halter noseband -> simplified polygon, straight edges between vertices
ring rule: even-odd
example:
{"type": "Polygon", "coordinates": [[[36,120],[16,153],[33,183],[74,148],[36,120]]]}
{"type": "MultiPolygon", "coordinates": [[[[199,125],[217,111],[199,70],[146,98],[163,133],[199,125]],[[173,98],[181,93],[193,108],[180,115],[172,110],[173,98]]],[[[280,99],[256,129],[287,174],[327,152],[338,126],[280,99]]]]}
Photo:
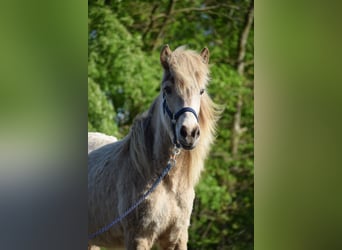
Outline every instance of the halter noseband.
{"type": "Polygon", "coordinates": [[[195,110],[190,107],[184,107],[182,108],[174,114],[175,113],[172,113],[167,104],[165,97],[163,97],[163,109],[164,113],[166,112],[171,120],[173,133],[174,135],[174,142],[173,140],[174,145],[178,148],[180,148],[180,144],[177,139],[176,128],[176,124],[178,119],[183,113],[187,112],[191,112],[195,117],[198,123],[198,117],[195,110]]]}

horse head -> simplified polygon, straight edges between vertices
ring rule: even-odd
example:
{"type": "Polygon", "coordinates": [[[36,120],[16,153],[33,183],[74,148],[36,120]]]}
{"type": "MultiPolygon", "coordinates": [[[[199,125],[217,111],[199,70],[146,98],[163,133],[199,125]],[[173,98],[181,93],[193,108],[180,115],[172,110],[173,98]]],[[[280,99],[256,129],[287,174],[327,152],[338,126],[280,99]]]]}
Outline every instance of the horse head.
{"type": "Polygon", "coordinates": [[[201,108],[201,99],[203,94],[205,94],[205,90],[208,80],[209,69],[208,71],[209,52],[208,48],[204,48],[199,55],[193,51],[185,50],[181,47],[172,52],[167,44],[165,45],[160,54],[160,62],[164,69],[164,74],[161,86],[161,94],[163,98],[162,107],[164,115],[163,116],[164,125],[168,128],[170,138],[177,147],[181,147],[187,150],[195,149],[200,137],[200,133],[199,116],[201,108]]]}

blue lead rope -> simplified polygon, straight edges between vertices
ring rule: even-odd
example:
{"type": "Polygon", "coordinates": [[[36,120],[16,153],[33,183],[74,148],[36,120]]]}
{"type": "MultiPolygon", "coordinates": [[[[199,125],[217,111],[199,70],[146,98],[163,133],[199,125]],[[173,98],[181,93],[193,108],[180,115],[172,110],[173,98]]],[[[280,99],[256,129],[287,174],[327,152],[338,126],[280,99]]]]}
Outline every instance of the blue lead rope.
{"type": "Polygon", "coordinates": [[[88,240],[90,240],[103,233],[107,231],[112,227],[119,222],[120,222],[130,213],[142,203],[156,188],[159,184],[169,172],[171,169],[175,164],[174,159],[170,159],[170,160],[160,176],[159,177],[153,184],[149,190],[145,192],[139,200],[129,208],[120,216],[118,217],[110,223],[101,228],[97,231],[96,232],[89,235],[88,236],[88,240]]]}

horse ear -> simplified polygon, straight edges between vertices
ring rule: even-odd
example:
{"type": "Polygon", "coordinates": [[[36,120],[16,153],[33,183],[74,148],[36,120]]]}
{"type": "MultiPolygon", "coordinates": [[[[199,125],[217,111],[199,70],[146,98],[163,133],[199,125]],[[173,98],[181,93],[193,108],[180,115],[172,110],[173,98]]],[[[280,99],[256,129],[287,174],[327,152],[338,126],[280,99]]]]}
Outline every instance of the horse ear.
{"type": "Polygon", "coordinates": [[[200,54],[202,58],[203,62],[203,63],[207,64],[209,63],[209,59],[210,55],[209,50],[206,46],[205,48],[203,48],[200,54]]]}
{"type": "Polygon", "coordinates": [[[164,45],[161,51],[160,56],[160,61],[165,70],[169,69],[168,60],[169,57],[171,56],[172,52],[170,49],[168,44],[164,45]]]}

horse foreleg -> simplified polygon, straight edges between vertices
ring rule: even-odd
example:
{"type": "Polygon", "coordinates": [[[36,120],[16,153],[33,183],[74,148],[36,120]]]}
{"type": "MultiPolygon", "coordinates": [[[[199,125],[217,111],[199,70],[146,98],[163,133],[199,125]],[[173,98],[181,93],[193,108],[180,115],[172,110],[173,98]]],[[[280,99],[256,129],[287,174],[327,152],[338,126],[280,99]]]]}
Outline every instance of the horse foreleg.
{"type": "Polygon", "coordinates": [[[140,237],[126,237],[125,245],[127,250],[149,250],[152,248],[153,244],[153,238],[149,238],[145,237],[144,238],[140,237]]]}
{"type": "Polygon", "coordinates": [[[182,230],[177,232],[170,232],[170,233],[166,238],[165,235],[160,239],[160,245],[163,250],[185,250],[187,249],[188,235],[188,230],[189,229],[185,228],[182,230]]]}
{"type": "Polygon", "coordinates": [[[186,228],[182,230],[177,241],[175,249],[178,250],[185,250],[187,249],[188,235],[188,228],[186,228]]]}

